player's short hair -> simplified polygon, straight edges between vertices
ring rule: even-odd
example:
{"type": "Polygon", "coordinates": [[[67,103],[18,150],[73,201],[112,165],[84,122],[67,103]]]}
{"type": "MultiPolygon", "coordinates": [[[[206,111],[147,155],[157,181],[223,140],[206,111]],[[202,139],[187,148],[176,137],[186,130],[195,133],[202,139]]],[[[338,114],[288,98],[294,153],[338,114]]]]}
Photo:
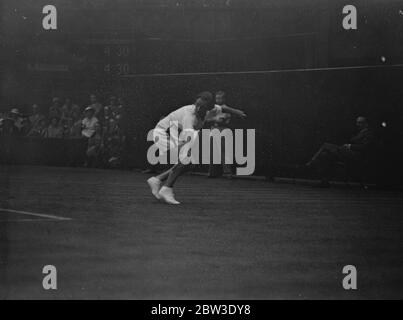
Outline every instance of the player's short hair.
{"type": "Polygon", "coordinates": [[[205,91],[200,93],[199,93],[196,98],[199,99],[200,99],[208,103],[212,102],[213,100],[213,96],[211,92],[205,91]]]}
{"type": "Polygon", "coordinates": [[[220,96],[225,97],[226,95],[227,94],[223,91],[217,91],[215,94],[216,96],[220,96]]]}

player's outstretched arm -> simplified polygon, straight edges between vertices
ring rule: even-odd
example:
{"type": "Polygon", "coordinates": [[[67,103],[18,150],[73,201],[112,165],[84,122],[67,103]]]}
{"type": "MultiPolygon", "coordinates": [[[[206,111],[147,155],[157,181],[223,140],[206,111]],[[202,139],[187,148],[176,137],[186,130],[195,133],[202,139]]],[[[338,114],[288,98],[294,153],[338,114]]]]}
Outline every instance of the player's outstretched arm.
{"type": "Polygon", "coordinates": [[[216,122],[216,117],[215,113],[210,110],[210,111],[207,112],[205,116],[204,121],[205,124],[209,124],[215,122],[216,122]]]}
{"type": "Polygon", "coordinates": [[[246,113],[245,115],[244,111],[237,109],[226,106],[222,106],[222,108],[223,112],[230,113],[235,115],[241,118],[245,118],[246,117],[246,113]]]}

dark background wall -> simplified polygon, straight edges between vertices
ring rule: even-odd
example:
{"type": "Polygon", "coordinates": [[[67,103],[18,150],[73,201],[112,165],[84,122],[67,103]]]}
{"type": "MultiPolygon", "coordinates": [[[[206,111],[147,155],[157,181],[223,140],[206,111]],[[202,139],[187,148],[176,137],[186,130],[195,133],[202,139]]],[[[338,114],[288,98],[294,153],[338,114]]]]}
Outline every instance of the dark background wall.
{"type": "Polygon", "coordinates": [[[342,9],[346,2],[337,0],[306,0],[298,1],[262,0],[215,0],[173,1],[85,0],[81,1],[61,0],[51,1],[58,8],[58,30],[45,31],[42,27],[42,7],[49,2],[40,0],[3,0],[1,11],[1,59],[4,64],[1,85],[1,105],[49,101],[50,95],[74,95],[81,103],[87,103],[87,92],[95,90],[105,94],[119,89],[115,83],[118,78],[127,74],[238,71],[251,71],[403,63],[403,11],[400,1],[389,0],[385,1],[368,0],[347,2],[356,5],[358,12],[358,30],[345,31],[342,27],[342,9]]]}
{"type": "MultiPolygon", "coordinates": [[[[145,141],[148,130],[152,128],[161,116],[181,105],[189,103],[189,97],[202,90],[224,89],[228,94],[229,104],[246,110],[249,117],[245,120],[238,120],[233,123],[233,127],[255,129],[257,138],[256,147],[257,172],[265,173],[270,165],[278,166],[305,163],[321,144],[326,141],[343,144],[347,142],[355,130],[355,118],[360,115],[366,115],[375,131],[382,131],[381,123],[385,121],[388,130],[397,130],[396,135],[401,136],[402,132],[400,126],[402,115],[400,104],[403,92],[399,89],[403,79],[403,74],[398,67],[381,68],[311,71],[237,75],[204,75],[130,78],[123,81],[124,92],[129,101],[133,102],[135,107],[129,110],[138,110],[132,115],[134,131],[138,132],[138,141],[145,141]]],[[[140,148],[144,150],[148,146],[144,144],[140,148]]]]}

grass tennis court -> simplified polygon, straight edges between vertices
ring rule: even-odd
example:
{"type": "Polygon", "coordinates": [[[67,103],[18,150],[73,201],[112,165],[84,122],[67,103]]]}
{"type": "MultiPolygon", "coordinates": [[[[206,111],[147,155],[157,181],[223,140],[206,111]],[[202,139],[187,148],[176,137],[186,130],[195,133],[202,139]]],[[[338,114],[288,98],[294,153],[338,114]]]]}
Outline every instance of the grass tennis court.
{"type": "Polygon", "coordinates": [[[177,198],[183,205],[171,206],[158,202],[152,196],[145,181],[149,176],[138,172],[71,168],[20,166],[3,167],[0,204],[0,298],[13,299],[51,298],[58,299],[76,298],[179,299],[274,299],[287,298],[298,299],[403,298],[403,192],[364,190],[355,187],[345,188],[319,189],[304,185],[248,180],[208,179],[202,176],[187,175],[181,178],[176,187],[177,198]],[[342,267],[349,264],[356,266],[358,273],[358,291],[345,291],[342,286],[342,267]],[[57,268],[58,290],[46,292],[42,287],[42,267],[50,264],[57,268]]]}

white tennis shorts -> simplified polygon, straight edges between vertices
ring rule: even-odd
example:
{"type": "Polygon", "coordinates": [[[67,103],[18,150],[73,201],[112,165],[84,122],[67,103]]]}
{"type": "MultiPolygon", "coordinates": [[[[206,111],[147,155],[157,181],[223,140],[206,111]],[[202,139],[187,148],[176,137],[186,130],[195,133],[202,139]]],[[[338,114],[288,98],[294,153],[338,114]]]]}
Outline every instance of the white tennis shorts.
{"type": "Polygon", "coordinates": [[[170,136],[167,131],[161,128],[156,127],[153,131],[153,140],[155,144],[158,148],[160,156],[170,151],[171,154],[176,153],[178,154],[178,158],[180,162],[185,163],[186,159],[190,160],[193,163],[198,163],[199,159],[198,145],[199,139],[198,135],[198,131],[194,130],[187,130],[186,135],[191,138],[191,141],[187,140],[184,140],[182,135],[179,137],[170,136]]]}

